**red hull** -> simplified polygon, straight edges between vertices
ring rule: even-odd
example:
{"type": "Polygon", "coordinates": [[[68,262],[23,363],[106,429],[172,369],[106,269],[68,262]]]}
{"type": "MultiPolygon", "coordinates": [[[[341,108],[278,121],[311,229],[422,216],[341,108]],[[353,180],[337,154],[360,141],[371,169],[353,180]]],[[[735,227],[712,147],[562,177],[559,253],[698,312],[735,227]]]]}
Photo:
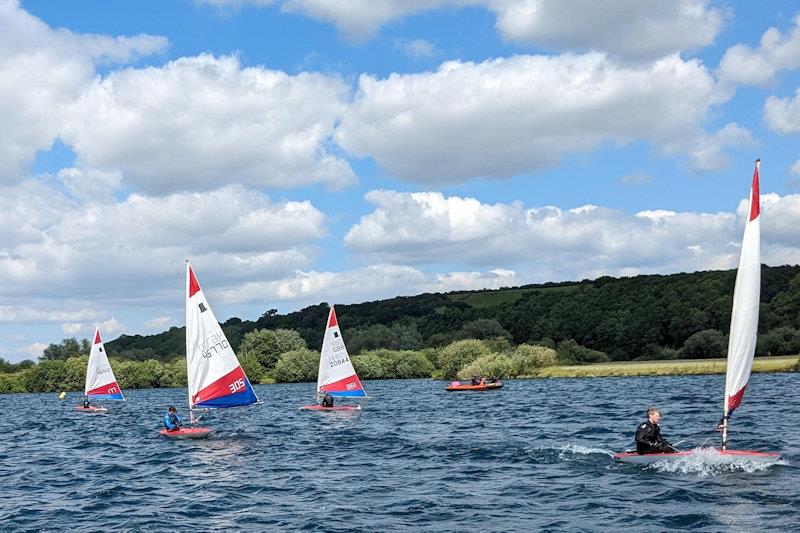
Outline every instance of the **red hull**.
{"type": "Polygon", "coordinates": [[[308,405],[306,406],[302,406],[298,409],[310,410],[323,411],[348,411],[361,410],[361,406],[340,406],[326,407],[319,405],[308,405]]]}
{"type": "Polygon", "coordinates": [[[107,413],[108,409],[103,407],[95,406],[91,406],[87,408],[82,406],[83,405],[78,405],[73,409],[77,412],[81,412],[89,414],[100,414],[107,413]]]}
{"type": "Polygon", "coordinates": [[[208,437],[212,430],[211,428],[180,428],[180,429],[172,431],[165,429],[160,430],[159,433],[164,436],[172,438],[197,439],[202,439],[208,437]]]}
{"type": "Polygon", "coordinates": [[[781,454],[777,452],[762,452],[746,450],[727,450],[723,451],[718,449],[700,449],[671,453],[639,454],[635,452],[626,452],[614,454],[613,458],[618,461],[622,462],[638,464],[648,464],[659,461],[680,459],[690,457],[694,455],[706,455],[710,452],[722,457],[732,459],[744,459],[759,462],[774,462],[778,460],[781,454]]]}
{"type": "Polygon", "coordinates": [[[446,387],[446,391],[479,391],[494,390],[502,388],[503,384],[500,382],[495,383],[487,383],[483,385],[478,385],[464,384],[456,386],[452,385],[446,387]]]}

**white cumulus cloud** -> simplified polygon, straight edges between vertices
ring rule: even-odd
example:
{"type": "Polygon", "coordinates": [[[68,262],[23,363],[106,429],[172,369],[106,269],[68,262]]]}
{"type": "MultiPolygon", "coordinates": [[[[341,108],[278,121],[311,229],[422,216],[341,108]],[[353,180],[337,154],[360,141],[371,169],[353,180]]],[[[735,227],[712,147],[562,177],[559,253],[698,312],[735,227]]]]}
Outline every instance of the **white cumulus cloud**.
{"type": "Polygon", "coordinates": [[[769,129],[780,134],[792,134],[800,132],[800,89],[798,89],[793,98],[779,98],[774,96],[770,96],[766,99],[764,107],[764,121],[769,129]]]}
{"type": "Polygon", "coordinates": [[[35,359],[39,358],[43,353],[44,349],[48,348],[48,344],[44,343],[37,342],[30,345],[25,348],[24,351],[27,355],[35,359]]]}
{"type": "Polygon", "coordinates": [[[96,325],[100,330],[102,335],[111,336],[121,332],[125,331],[126,327],[120,321],[113,317],[109,319],[101,322],[96,325]]]}
{"type": "Polygon", "coordinates": [[[167,42],[166,38],[146,35],[131,37],[115,37],[91,34],[77,34],[65,29],[54,29],[25,11],[16,0],[2,0],[0,4],[0,128],[0,182],[14,182],[21,179],[37,150],[48,150],[59,135],[73,103],[94,80],[96,63],[126,63],[165,49],[167,42]]]}
{"type": "Polygon", "coordinates": [[[422,39],[416,39],[412,40],[401,40],[396,43],[395,49],[402,51],[406,55],[413,58],[431,57],[436,54],[435,46],[429,41],[422,39]]]}
{"type": "Polygon", "coordinates": [[[229,183],[241,183],[253,186],[290,187],[319,183],[332,187],[340,187],[355,182],[355,176],[348,163],[327,149],[337,119],[343,112],[349,89],[339,78],[305,72],[294,76],[260,67],[243,68],[236,57],[201,56],[177,59],[160,68],[128,69],[115,71],[83,93],[71,110],[71,119],[64,127],[62,138],[77,153],[79,166],[108,173],[121,172],[125,182],[141,190],[161,193],[178,190],[205,190],[229,183]]]}
{"type": "MultiPolygon", "coordinates": [[[[702,213],[649,210],[630,215],[618,210],[595,206],[566,209],[551,206],[527,208],[521,204],[485,204],[472,198],[446,197],[439,192],[405,193],[390,191],[371,191],[366,197],[376,208],[351,228],[345,238],[346,247],[367,260],[398,264],[459,264],[495,268],[514,268],[518,279],[559,280],[608,275],[627,275],[644,272],[667,272],[730,268],[736,265],[746,207],[744,200],[736,212],[702,213]]],[[[764,194],[762,200],[765,257],[770,257],[772,265],[790,262],[800,250],[800,239],[795,229],[800,222],[800,195],[764,194]]]]}
{"type": "Polygon", "coordinates": [[[290,302],[306,305],[324,300],[330,303],[351,303],[403,295],[413,295],[425,292],[443,292],[506,287],[520,284],[513,270],[498,268],[487,271],[456,271],[441,273],[427,273],[413,266],[385,263],[376,263],[354,270],[338,271],[299,271],[287,278],[265,282],[250,282],[222,293],[222,302],[237,303],[260,300],[290,302]]]}
{"type": "MultiPolygon", "coordinates": [[[[243,279],[284,277],[297,269],[309,266],[317,254],[314,243],[325,235],[324,215],[308,201],[273,202],[265,195],[237,185],[200,193],[175,193],[160,198],[134,194],[121,201],[78,202],[53,188],[27,183],[0,189],[0,220],[10,228],[22,228],[16,232],[10,230],[0,246],[0,274],[6,282],[0,290],[3,299],[55,298],[132,300],[138,304],[167,294],[180,293],[183,259],[189,258],[197,262],[202,271],[228,283],[236,283],[243,279]],[[27,195],[36,193],[35,202],[27,195]]],[[[61,318],[60,322],[86,322],[90,320],[61,318]]],[[[4,314],[12,318],[16,312],[11,307],[4,314]]],[[[0,321],[5,318],[0,308],[0,321]]]]}
{"type": "Polygon", "coordinates": [[[347,1],[325,0],[195,0],[200,4],[239,8],[246,5],[261,7],[278,6],[285,12],[302,14],[308,17],[333,24],[344,35],[351,40],[363,40],[371,37],[385,24],[423,11],[482,7],[495,14],[497,29],[504,39],[556,50],[574,49],[583,50],[600,50],[635,59],[652,59],[680,51],[700,48],[711,44],[729,16],[728,10],[710,6],[710,0],[619,0],[612,2],[600,2],[596,0],[573,0],[569,2],[558,0],[351,0],[347,1]]]}
{"type": "Polygon", "coordinates": [[[91,320],[98,316],[98,311],[86,308],[74,309],[43,309],[39,307],[31,305],[4,305],[0,307],[0,322],[25,323],[50,322],[56,323],[61,322],[67,322],[74,323],[91,320]]]}
{"type": "Polygon", "coordinates": [[[730,159],[726,152],[726,148],[735,147],[745,147],[750,148],[757,147],[760,143],[753,135],[751,131],[734,123],[729,123],[714,133],[703,133],[691,139],[677,141],[668,149],[687,153],[691,167],[698,172],[726,169],[730,166],[730,159]]]}
{"type": "Polygon", "coordinates": [[[684,50],[697,49],[712,44],[728,16],[725,10],[709,7],[709,0],[678,0],[666,2],[658,0],[627,0],[608,2],[593,0],[573,0],[565,2],[558,0],[495,0],[486,2],[487,6],[497,13],[497,27],[506,39],[533,44],[559,50],[602,50],[628,58],[642,60],[657,58],[684,50]]]}
{"type": "Polygon", "coordinates": [[[60,326],[63,332],[69,335],[75,335],[83,330],[83,323],[64,323],[60,326]]]}
{"type": "Polygon", "coordinates": [[[794,18],[794,26],[783,35],[777,28],[769,28],[762,36],[758,47],[754,48],[745,44],[738,44],[731,47],[724,54],[717,71],[717,75],[723,84],[736,85],[763,85],[772,80],[778,72],[785,70],[792,70],[800,67],[800,14],[794,18]]]}
{"type": "Polygon", "coordinates": [[[149,330],[162,330],[173,321],[170,316],[159,316],[144,322],[144,326],[149,330]]]}
{"type": "Polygon", "coordinates": [[[436,185],[459,182],[472,177],[504,177],[543,169],[557,164],[566,154],[589,151],[604,143],[624,144],[636,139],[645,139],[666,150],[704,134],[700,126],[716,97],[714,80],[702,64],[672,56],[643,67],[623,67],[600,53],[580,55],[546,56],[519,56],[476,63],[452,61],[442,64],[438,71],[404,75],[393,74],[384,80],[362,74],[355,102],[335,134],[341,146],[359,156],[372,156],[383,168],[401,179],[436,185]]]}

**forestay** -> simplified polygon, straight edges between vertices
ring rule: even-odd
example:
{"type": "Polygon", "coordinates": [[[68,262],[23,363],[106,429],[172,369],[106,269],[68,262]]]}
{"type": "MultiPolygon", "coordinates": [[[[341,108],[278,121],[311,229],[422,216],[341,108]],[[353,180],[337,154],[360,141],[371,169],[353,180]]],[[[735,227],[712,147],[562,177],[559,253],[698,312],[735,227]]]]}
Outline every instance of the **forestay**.
{"type": "Polygon", "coordinates": [[[93,343],[90,351],[85,382],[85,395],[95,399],[118,400],[125,400],[112,370],[103,345],[100,335],[99,328],[96,328],[93,343]]]}
{"type": "Polygon", "coordinates": [[[334,307],[331,306],[321,352],[317,386],[318,393],[341,397],[364,397],[366,394],[353,366],[342,338],[334,307]]]}
{"type": "Polygon", "coordinates": [[[186,263],[186,342],[187,374],[190,408],[199,407],[224,408],[253,404],[258,400],[249,381],[207,301],[190,264],[186,263]]]}

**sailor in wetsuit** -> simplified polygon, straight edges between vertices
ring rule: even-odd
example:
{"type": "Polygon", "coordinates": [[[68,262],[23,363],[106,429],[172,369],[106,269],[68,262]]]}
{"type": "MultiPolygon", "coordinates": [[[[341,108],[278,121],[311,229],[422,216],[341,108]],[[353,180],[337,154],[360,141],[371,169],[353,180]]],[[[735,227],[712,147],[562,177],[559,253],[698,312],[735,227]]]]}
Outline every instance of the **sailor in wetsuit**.
{"type": "Polygon", "coordinates": [[[88,396],[84,398],[82,407],[85,409],[89,409],[91,406],[88,396]]]}
{"type": "Polygon", "coordinates": [[[324,397],[323,397],[320,405],[323,407],[333,407],[334,405],[334,400],[332,396],[328,393],[326,393],[324,397]]]}
{"type": "Polygon", "coordinates": [[[164,424],[167,431],[175,431],[182,427],[182,423],[179,416],[177,414],[175,406],[170,406],[164,416],[164,424]]]}
{"type": "Polygon", "coordinates": [[[635,438],[638,454],[659,453],[665,453],[674,452],[675,450],[668,442],[661,437],[659,424],[658,423],[662,414],[654,407],[650,407],[647,411],[648,420],[637,427],[635,438]]]}

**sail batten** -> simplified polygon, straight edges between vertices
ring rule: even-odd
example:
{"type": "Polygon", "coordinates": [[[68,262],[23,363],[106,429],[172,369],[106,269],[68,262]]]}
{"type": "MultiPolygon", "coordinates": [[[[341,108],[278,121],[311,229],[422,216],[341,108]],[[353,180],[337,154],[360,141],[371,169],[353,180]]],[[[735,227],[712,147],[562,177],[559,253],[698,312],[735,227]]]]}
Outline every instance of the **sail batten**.
{"type": "Polygon", "coordinates": [[[186,342],[187,376],[190,408],[224,408],[248,405],[258,401],[254,391],[233,350],[206,299],[191,265],[187,261],[186,268],[186,342]]]}
{"type": "Polygon", "coordinates": [[[734,292],[727,360],[724,413],[726,420],[741,403],[750,376],[756,343],[760,302],[760,273],[761,269],[760,240],[759,160],[755,165],[750,194],[750,203],[742,243],[741,251],[734,292]]]}
{"type": "Polygon", "coordinates": [[[84,392],[86,396],[94,399],[117,400],[124,400],[124,397],[111,367],[100,336],[99,328],[96,328],[94,337],[88,360],[84,392]]]}
{"type": "Polygon", "coordinates": [[[322,394],[328,394],[339,397],[365,397],[366,394],[353,366],[341,335],[334,307],[331,306],[328,319],[321,351],[317,385],[317,393],[322,394]]]}

